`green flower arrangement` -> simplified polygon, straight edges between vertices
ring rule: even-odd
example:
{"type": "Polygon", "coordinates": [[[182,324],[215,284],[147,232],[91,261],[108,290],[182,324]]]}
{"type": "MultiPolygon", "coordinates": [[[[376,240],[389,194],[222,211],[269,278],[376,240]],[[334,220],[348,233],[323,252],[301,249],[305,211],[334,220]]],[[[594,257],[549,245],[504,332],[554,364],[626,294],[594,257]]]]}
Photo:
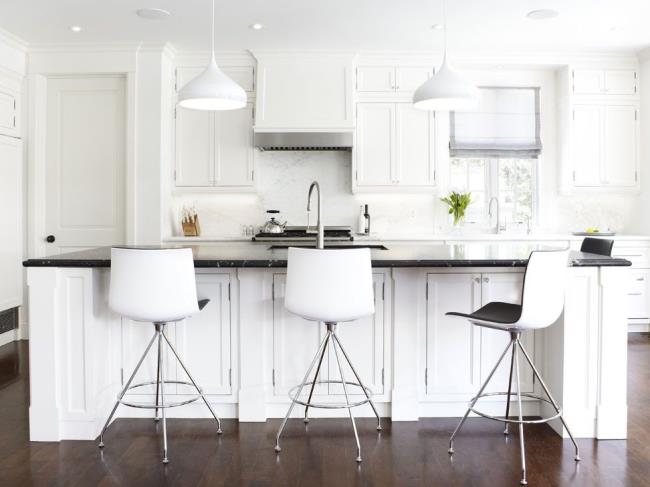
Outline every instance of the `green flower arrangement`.
{"type": "Polygon", "coordinates": [[[441,201],[449,206],[448,214],[453,215],[454,225],[457,225],[464,219],[466,210],[471,202],[471,193],[465,193],[451,192],[447,197],[441,198],[441,201]]]}

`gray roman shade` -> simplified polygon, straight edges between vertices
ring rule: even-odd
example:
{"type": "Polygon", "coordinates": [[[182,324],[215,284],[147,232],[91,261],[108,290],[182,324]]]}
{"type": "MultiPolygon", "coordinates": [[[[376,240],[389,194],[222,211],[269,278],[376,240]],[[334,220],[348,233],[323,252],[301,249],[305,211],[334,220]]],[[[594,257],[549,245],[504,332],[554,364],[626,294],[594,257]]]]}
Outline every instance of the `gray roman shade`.
{"type": "Polygon", "coordinates": [[[542,147],[540,137],[539,88],[501,87],[484,87],[479,89],[479,97],[477,107],[469,112],[450,112],[450,157],[479,157],[536,158],[540,155],[542,147]]]}

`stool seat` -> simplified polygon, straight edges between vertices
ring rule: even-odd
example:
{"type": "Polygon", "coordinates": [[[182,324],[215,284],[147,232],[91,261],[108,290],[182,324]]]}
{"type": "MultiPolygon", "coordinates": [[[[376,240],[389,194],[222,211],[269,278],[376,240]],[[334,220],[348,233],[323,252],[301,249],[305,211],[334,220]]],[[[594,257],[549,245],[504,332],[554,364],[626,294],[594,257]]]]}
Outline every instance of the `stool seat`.
{"type": "Polygon", "coordinates": [[[506,330],[512,330],[517,329],[516,324],[520,319],[522,312],[522,306],[517,304],[502,302],[491,302],[469,314],[458,312],[448,312],[446,315],[463,317],[466,318],[475,325],[506,330]]]}

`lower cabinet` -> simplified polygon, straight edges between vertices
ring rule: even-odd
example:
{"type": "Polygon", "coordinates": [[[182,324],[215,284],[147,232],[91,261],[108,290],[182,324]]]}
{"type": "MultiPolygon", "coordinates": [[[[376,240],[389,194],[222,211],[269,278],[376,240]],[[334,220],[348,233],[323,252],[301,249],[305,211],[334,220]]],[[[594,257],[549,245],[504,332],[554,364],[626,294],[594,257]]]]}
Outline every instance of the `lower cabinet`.
{"type": "MultiPolygon", "coordinates": [[[[288,312],[284,306],[286,273],[275,273],[273,277],[273,364],[272,376],[274,395],[285,396],[292,387],[300,384],[326,332],[326,327],[322,324],[305,320],[288,312]]],[[[375,301],[375,315],[347,323],[342,323],[337,326],[337,335],[365,385],[378,395],[384,394],[385,372],[385,344],[386,322],[385,293],[387,276],[383,273],[374,273],[373,278],[375,301]]],[[[321,381],[340,379],[334,351],[330,348],[321,367],[319,377],[321,381]]],[[[314,395],[332,395],[343,394],[342,386],[330,384],[322,384],[315,387],[314,395]]],[[[346,381],[356,382],[353,373],[346,364],[343,364],[346,381]]],[[[341,362],[345,362],[344,356],[340,354],[341,362]]],[[[356,388],[353,392],[361,392],[356,388]]]]}
{"type": "MultiPolygon", "coordinates": [[[[509,341],[509,333],[471,325],[468,321],[458,317],[446,316],[445,312],[454,311],[470,313],[491,301],[520,303],[523,280],[523,273],[487,273],[483,274],[469,273],[432,273],[427,275],[426,330],[426,369],[425,378],[427,395],[446,396],[473,394],[477,393],[482,383],[487,377],[509,341]]],[[[507,391],[510,362],[508,354],[492,379],[486,391],[507,391]]],[[[533,389],[532,370],[525,363],[520,355],[522,391],[530,393],[533,389]]],[[[534,332],[522,334],[522,341],[530,356],[534,358],[534,332]]]]}
{"type": "MultiPolygon", "coordinates": [[[[211,273],[196,275],[198,298],[210,300],[201,312],[186,320],[166,325],[165,333],[197,383],[207,395],[228,395],[232,393],[231,320],[231,275],[227,273],[211,273]]],[[[149,323],[142,323],[122,319],[122,384],[126,382],[154,333],[154,326],[149,323]]],[[[157,341],[152,347],[133,383],[146,382],[156,379],[157,341]]],[[[170,350],[164,346],[165,380],[190,381],[170,350]]],[[[166,394],[192,394],[192,387],[170,384],[165,389],[166,394]]],[[[133,391],[133,395],[155,395],[155,386],[148,386],[133,391]]]]}

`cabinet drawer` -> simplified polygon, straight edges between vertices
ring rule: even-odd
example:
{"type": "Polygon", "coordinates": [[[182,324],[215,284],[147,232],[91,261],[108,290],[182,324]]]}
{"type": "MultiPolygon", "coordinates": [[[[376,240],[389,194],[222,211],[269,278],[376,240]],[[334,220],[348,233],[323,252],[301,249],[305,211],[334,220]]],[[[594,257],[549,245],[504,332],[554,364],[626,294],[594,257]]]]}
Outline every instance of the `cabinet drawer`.
{"type": "Polygon", "coordinates": [[[646,247],[619,247],[615,244],[612,252],[612,256],[626,259],[632,262],[632,267],[645,267],[650,266],[650,248],[646,247]]]}
{"type": "Polygon", "coordinates": [[[650,270],[643,269],[641,270],[632,270],[630,274],[627,293],[628,308],[627,315],[628,319],[644,319],[650,317],[650,305],[649,301],[650,297],[649,287],[650,283],[650,270]]]}

